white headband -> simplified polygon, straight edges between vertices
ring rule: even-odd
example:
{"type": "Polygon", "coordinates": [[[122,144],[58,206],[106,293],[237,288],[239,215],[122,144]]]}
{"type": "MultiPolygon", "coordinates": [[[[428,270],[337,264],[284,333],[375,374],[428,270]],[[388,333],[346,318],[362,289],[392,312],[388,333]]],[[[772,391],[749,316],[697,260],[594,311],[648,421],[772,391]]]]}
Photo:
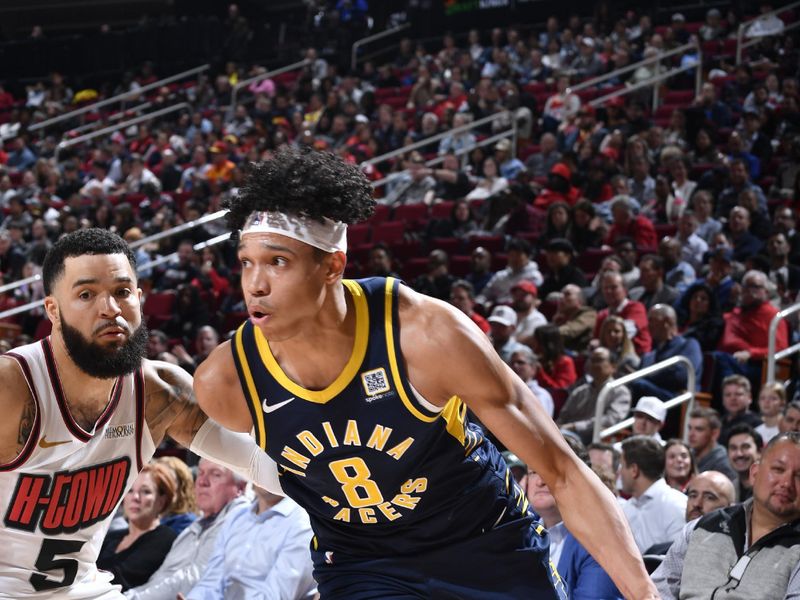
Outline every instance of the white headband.
{"type": "Polygon", "coordinates": [[[321,222],[315,219],[298,215],[273,211],[263,212],[255,211],[248,217],[241,231],[241,236],[253,233],[273,233],[283,235],[310,245],[329,253],[340,251],[347,253],[347,224],[326,218],[321,222]]]}

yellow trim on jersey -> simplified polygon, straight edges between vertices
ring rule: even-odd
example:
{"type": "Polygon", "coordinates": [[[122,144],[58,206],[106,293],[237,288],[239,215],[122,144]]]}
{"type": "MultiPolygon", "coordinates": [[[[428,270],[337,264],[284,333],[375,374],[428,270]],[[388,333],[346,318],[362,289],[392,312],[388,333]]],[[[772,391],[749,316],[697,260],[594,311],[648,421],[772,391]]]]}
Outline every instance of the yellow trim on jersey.
{"type": "MultiPolygon", "coordinates": [[[[246,384],[249,399],[254,408],[253,412],[256,416],[256,421],[255,425],[257,432],[257,439],[262,450],[266,450],[266,440],[264,419],[260,401],[245,352],[242,338],[244,325],[243,323],[237,330],[234,341],[235,346],[246,384]]],[[[258,327],[253,329],[258,332],[258,327]]]]}
{"type": "Polygon", "coordinates": [[[405,391],[405,388],[400,378],[397,359],[394,349],[394,335],[392,319],[393,309],[393,288],[394,278],[390,277],[386,279],[385,298],[385,326],[387,346],[387,352],[389,359],[390,367],[397,391],[403,403],[412,415],[424,422],[434,422],[440,415],[438,414],[430,416],[424,414],[412,403],[405,391]]]}
{"type": "Polygon", "coordinates": [[[458,396],[452,396],[446,405],[441,414],[447,423],[446,430],[464,446],[466,438],[464,423],[466,412],[466,406],[463,404],[458,396]]]}
{"type": "Polygon", "coordinates": [[[305,389],[290,379],[279,366],[270,349],[268,342],[258,327],[254,327],[254,332],[257,348],[265,366],[276,382],[298,398],[321,404],[326,403],[341,393],[356,375],[363,362],[368,344],[369,314],[366,298],[360,286],[354,280],[343,280],[343,284],[350,293],[354,302],[356,314],[356,329],[353,349],[347,364],[339,375],[327,388],[318,391],[305,389]]]}

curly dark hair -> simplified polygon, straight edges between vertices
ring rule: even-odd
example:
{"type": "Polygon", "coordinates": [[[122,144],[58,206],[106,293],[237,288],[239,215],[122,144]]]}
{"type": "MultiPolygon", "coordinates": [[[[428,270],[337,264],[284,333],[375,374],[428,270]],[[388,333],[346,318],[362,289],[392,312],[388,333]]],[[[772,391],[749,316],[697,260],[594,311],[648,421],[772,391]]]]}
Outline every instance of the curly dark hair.
{"type": "Polygon", "coordinates": [[[367,179],[356,165],[346,163],[333,154],[306,149],[298,150],[287,146],[277,151],[272,159],[251,165],[246,175],[244,184],[238,194],[224,204],[230,211],[227,216],[228,225],[234,232],[241,229],[249,215],[254,211],[277,211],[296,214],[322,221],[323,217],[350,224],[364,220],[372,214],[375,204],[372,189],[367,179]]]}

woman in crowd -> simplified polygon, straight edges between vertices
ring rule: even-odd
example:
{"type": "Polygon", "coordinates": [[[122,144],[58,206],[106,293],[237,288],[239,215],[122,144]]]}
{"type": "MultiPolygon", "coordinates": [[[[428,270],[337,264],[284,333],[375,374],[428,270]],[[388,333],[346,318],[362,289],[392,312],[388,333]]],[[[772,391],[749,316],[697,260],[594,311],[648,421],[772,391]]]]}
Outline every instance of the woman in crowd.
{"type": "Polygon", "coordinates": [[[539,358],[540,367],[537,373],[537,381],[544,387],[554,389],[565,389],[572,385],[578,379],[573,359],[565,354],[563,340],[557,325],[547,324],[536,328],[533,339],[532,348],[539,358]]]}
{"type": "Polygon", "coordinates": [[[168,526],[161,524],[160,517],[170,505],[175,494],[175,482],[167,468],[161,465],[153,464],[144,467],[123,499],[123,510],[128,523],[127,528],[110,532],[104,541],[97,562],[97,567],[113,574],[112,583],[120,585],[123,591],[147,582],[150,577],[161,565],[176,536],[175,532],[168,526]]]}
{"type": "Polygon", "coordinates": [[[545,228],[539,240],[539,247],[542,248],[552,239],[559,238],[570,239],[572,235],[572,218],[570,206],[564,202],[558,201],[549,206],[547,210],[545,228]]]}
{"type": "Polygon", "coordinates": [[[506,178],[500,176],[498,166],[495,158],[490,156],[484,159],[482,165],[482,172],[483,176],[479,178],[477,184],[466,196],[467,200],[484,199],[497,193],[507,188],[509,184],[506,178]]]}
{"type": "Polygon", "coordinates": [[[427,235],[428,238],[456,238],[463,239],[472,234],[477,233],[479,228],[478,223],[467,200],[462,199],[454,203],[449,219],[438,219],[431,222],[427,235]]]}
{"type": "Polygon", "coordinates": [[[590,248],[599,248],[607,232],[607,227],[597,215],[594,205],[589,200],[581,200],[574,206],[571,233],[570,237],[566,238],[571,241],[577,253],[581,253],[590,248]]]}
{"type": "Polygon", "coordinates": [[[178,535],[184,529],[197,519],[197,508],[194,487],[194,479],[191,471],[184,461],[175,456],[164,456],[157,458],[154,462],[169,469],[173,476],[176,484],[173,500],[161,518],[161,523],[171,528],[178,535]]]}
{"type": "Polygon", "coordinates": [[[697,469],[694,457],[690,449],[686,443],[678,439],[670,439],[665,446],[665,479],[668,485],[684,493],[687,486],[692,477],[697,473],[697,469]]]}
{"type": "Polygon", "coordinates": [[[786,390],[783,384],[779,382],[773,382],[762,385],[759,395],[758,402],[760,414],[763,423],[754,429],[760,434],[765,445],[774,437],[779,433],[779,425],[786,402],[786,390]]]}
{"type": "Polygon", "coordinates": [[[724,321],[718,306],[717,296],[706,283],[700,282],[692,285],[688,288],[679,301],[677,308],[679,333],[685,337],[692,337],[697,339],[703,352],[710,352],[715,350],[724,329],[724,321]]]}
{"type": "Polygon", "coordinates": [[[624,321],[620,316],[610,315],[602,323],[599,334],[599,345],[608,349],[611,355],[611,359],[615,366],[614,377],[620,377],[632,373],[639,367],[640,359],[636,353],[632,342],[626,330],[624,321]]]}

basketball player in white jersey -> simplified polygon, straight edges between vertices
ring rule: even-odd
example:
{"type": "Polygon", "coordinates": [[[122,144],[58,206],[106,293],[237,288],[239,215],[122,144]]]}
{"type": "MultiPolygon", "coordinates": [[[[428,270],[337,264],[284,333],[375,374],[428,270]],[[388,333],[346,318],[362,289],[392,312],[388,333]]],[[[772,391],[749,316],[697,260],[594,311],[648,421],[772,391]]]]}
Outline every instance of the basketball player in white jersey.
{"type": "Polygon", "coordinates": [[[264,488],[281,493],[273,467],[249,437],[231,434],[207,419],[194,402],[191,377],[179,368],[163,362],[143,360],[148,333],[142,323],[141,291],[137,286],[134,256],[121,238],[101,229],[88,229],[65,236],[48,252],[43,269],[46,314],[53,324],[52,335],[42,341],[12,350],[0,359],[0,516],[0,598],[122,599],[109,574],[96,570],[95,561],[114,512],[142,466],[148,462],[165,435],[200,454],[258,480],[264,488]]]}

